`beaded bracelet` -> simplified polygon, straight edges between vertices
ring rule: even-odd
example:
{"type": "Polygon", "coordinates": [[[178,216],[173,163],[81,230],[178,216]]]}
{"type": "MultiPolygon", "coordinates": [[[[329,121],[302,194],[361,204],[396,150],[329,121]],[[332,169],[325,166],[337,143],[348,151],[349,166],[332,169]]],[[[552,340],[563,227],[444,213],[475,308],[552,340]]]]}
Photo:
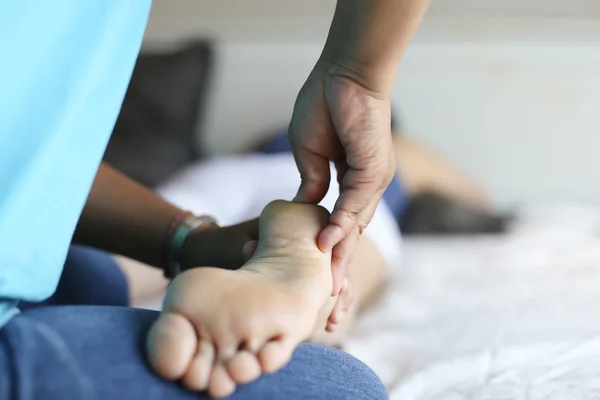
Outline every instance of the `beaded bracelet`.
{"type": "Polygon", "coordinates": [[[197,229],[203,226],[218,226],[214,218],[205,215],[201,216],[196,216],[188,211],[182,211],[174,217],[169,225],[165,239],[163,254],[163,269],[165,277],[172,279],[178,275],[182,270],[180,261],[183,247],[190,234],[197,229]]]}

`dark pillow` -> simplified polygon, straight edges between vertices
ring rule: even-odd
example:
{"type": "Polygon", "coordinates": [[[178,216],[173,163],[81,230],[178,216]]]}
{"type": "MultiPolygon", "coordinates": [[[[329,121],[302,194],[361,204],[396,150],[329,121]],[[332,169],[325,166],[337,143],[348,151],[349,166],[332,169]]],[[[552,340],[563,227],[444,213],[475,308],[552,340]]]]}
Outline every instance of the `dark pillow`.
{"type": "Polygon", "coordinates": [[[209,82],[212,59],[212,53],[210,44],[203,42],[191,45],[179,51],[167,54],[142,54],[138,59],[116,125],[104,156],[104,160],[131,178],[149,187],[155,187],[183,166],[199,158],[201,154],[196,137],[209,82]]]}

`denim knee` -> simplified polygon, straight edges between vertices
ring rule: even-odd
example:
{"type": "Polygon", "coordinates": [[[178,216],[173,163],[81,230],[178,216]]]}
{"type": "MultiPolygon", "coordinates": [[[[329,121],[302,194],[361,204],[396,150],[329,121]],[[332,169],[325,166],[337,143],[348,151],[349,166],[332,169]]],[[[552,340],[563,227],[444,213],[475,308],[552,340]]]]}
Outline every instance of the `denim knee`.
{"type": "Polygon", "coordinates": [[[280,371],[274,374],[261,377],[258,381],[241,387],[229,400],[258,399],[275,399],[298,400],[304,399],[319,400],[387,400],[388,396],[382,383],[372,370],[359,360],[339,350],[325,346],[308,343],[304,343],[297,348],[289,364],[280,371]]]}
{"type": "Polygon", "coordinates": [[[295,362],[301,361],[298,365],[307,365],[315,371],[325,377],[330,384],[323,384],[320,389],[323,394],[328,393],[324,398],[331,399],[382,400],[389,399],[384,385],[373,370],[359,360],[345,352],[331,347],[310,343],[305,343],[299,346],[293,358],[295,362]]]}
{"type": "Polygon", "coordinates": [[[90,247],[78,245],[71,245],[68,252],[63,271],[54,298],[55,304],[66,305],[71,304],[92,305],[129,306],[129,286],[126,276],[109,253],[90,247]]]}

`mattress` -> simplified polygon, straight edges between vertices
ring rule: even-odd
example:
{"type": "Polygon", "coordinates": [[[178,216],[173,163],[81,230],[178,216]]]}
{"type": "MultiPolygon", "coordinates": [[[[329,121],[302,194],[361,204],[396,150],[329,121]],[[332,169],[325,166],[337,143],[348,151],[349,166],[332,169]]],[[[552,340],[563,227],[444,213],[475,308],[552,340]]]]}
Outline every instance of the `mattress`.
{"type": "Polygon", "coordinates": [[[440,238],[429,237],[405,238],[402,274],[391,275],[382,304],[359,319],[347,345],[347,350],[373,368],[387,386],[392,400],[522,400],[555,400],[600,399],[600,209],[576,205],[539,205],[525,208],[510,233],[502,236],[487,236],[440,238]]]}
{"type": "MultiPolygon", "coordinates": [[[[394,261],[381,304],[359,318],[345,349],[373,368],[387,386],[392,400],[559,400],[600,399],[600,247],[600,209],[581,205],[537,205],[524,207],[510,233],[502,236],[434,237],[405,238],[401,261],[394,261]]],[[[292,198],[298,186],[297,170],[290,155],[268,158],[253,156],[216,159],[190,168],[161,189],[161,193],[176,204],[199,213],[208,212],[225,224],[235,223],[254,216],[273,198],[292,198]]],[[[389,225],[394,223],[385,206],[381,206],[367,232],[389,261],[400,257],[400,238],[389,225]]],[[[328,200],[330,207],[335,200],[335,193],[328,200]]]]}

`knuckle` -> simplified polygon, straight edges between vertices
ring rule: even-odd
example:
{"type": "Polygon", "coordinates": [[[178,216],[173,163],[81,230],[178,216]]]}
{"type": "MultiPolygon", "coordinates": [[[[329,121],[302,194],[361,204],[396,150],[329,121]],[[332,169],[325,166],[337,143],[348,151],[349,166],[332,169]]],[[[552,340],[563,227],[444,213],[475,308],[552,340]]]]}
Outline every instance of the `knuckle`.
{"type": "Polygon", "coordinates": [[[338,212],[333,214],[331,219],[333,223],[341,228],[347,236],[355,226],[359,216],[359,212],[357,211],[345,210],[343,209],[338,212]]]}
{"type": "Polygon", "coordinates": [[[346,210],[344,212],[347,218],[354,222],[358,219],[359,213],[360,212],[356,211],[352,210],[353,211],[346,210]]]}

